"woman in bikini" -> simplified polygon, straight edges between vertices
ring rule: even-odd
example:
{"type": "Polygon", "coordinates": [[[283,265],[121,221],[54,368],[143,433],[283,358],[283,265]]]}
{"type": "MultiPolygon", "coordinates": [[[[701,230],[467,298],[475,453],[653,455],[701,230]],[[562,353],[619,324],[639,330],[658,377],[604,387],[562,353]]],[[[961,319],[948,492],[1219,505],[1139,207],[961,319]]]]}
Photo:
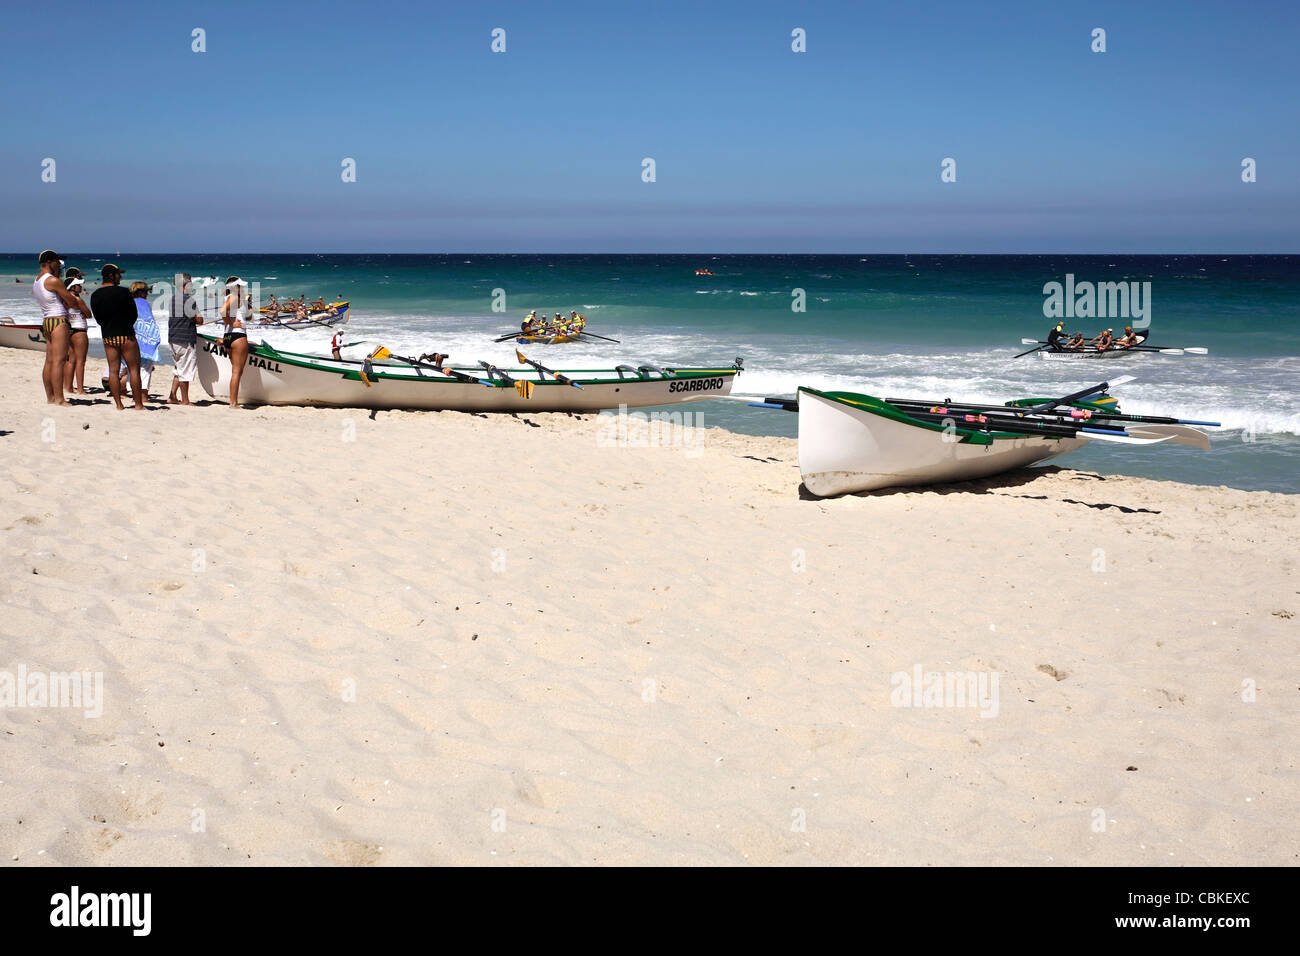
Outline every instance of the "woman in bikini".
{"type": "Polygon", "coordinates": [[[77,306],[69,307],[68,318],[70,329],[69,354],[64,376],[64,392],[87,395],[84,385],[85,368],[88,352],[88,323],[91,310],[84,300],[84,277],[81,271],[75,267],[67,270],[67,289],[77,300],[77,306]]]}
{"type": "Polygon", "coordinates": [[[245,283],[237,276],[230,276],[226,283],[227,294],[220,311],[220,316],[224,324],[223,345],[228,352],[231,365],[231,377],[229,393],[230,409],[240,409],[238,394],[243,371],[248,361],[249,349],[246,322],[248,315],[247,300],[244,291],[245,283]]]}

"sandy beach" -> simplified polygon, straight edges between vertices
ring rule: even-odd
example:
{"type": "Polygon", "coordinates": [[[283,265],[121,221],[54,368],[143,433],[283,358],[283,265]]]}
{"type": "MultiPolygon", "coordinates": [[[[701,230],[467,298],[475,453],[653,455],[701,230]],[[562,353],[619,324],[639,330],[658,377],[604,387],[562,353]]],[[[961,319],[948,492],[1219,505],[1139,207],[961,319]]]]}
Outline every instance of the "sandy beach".
{"type": "MultiPolygon", "coordinates": [[[[608,864],[1293,865],[1299,857],[1296,496],[1097,475],[1063,466],[954,486],[818,501],[800,495],[795,441],[704,430],[644,448],[608,440],[608,423],[593,415],[491,416],[288,408],[160,407],[118,414],[102,393],[64,409],[42,403],[38,354],[0,349],[1,672],[102,674],[100,709],[10,704],[0,716],[0,849],[7,864],[608,864]],[[969,676],[982,696],[957,702],[908,683],[919,670],[969,676]]],[[[170,369],[158,368],[152,393],[166,395],[170,369]]]]}

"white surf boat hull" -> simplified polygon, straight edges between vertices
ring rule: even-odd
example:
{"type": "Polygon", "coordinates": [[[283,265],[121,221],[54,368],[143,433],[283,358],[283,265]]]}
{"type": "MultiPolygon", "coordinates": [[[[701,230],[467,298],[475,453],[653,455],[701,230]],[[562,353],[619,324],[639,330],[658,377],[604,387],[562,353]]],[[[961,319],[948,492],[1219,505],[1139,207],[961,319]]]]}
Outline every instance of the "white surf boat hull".
{"type": "Polygon", "coordinates": [[[897,411],[857,404],[815,390],[800,388],[798,392],[798,444],[800,468],[804,484],[813,495],[824,497],[896,487],[955,482],[987,477],[1058,456],[1089,443],[1086,438],[991,434],[983,444],[980,438],[964,439],[961,431],[911,420],[897,411]]]}
{"type": "MultiPolygon", "coordinates": [[[[376,362],[364,381],[361,362],[335,360],[279,351],[264,345],[253,345],[241,379],[239,395],[240,404],[298,405],[390,409],[439,410],[495,412],[592,411],[614,408],[655,406],[702,400],[730,394],[738,368],[682,368],[667,371],[666,377],[608,370],[579,371],[559,370],[582,384],[581,390],[544,376],[532,369],[506,369],[511,379],[533,383],[532,396],[527,398],[513,385],[495,381],[490,385],[452,380],[435,371],[399,364],[376,362]]],[[[211,398],[228,400],[231,370],[230,356],[219,339],[199,334],[197,361],[198,381],[211,398]]],[[[477,368],[459,368],[460,372],[486,378],[488,373],[477,368]]]]}
{"type": "Polygon", "coordinates": [[[22,325],[0,322],[0,347],[6,347],[39,351],[45,351],[45,344],[40,325],[22,325]]]}
{"type": "Polygon", "coordinates": [[[1037,353],[1041,359],[1050,361],[1112,360],[1139,353],[1129,349],[1113,348],[1103,351],[1092,350],[1074,351],[1058,351],[1042,350],[1037,353]]]}

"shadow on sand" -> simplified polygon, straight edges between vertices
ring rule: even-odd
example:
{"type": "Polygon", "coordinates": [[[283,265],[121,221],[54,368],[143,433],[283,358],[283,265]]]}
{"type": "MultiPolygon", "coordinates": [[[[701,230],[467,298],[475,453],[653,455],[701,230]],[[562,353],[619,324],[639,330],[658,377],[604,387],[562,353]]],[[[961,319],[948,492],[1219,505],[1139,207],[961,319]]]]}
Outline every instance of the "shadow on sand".
{"type": "MultiPolygon", "coordinates": [[[[860,498],[885,498],[901,495],[924,493],[947,495],[1003,493],[1008,490],[1026,487],[1045,476],[1067,473],[1067,480],[1089,483],[1108,481],[1107,476],[1055,466],[1018,469],[987,478],[955,483],[891,488],[840,496],[860,498]]],[[[1034,500],[1054,500],[1100,510],[1114,509],[1126,514],[1161,514],[1158,510],[1130,507],[1108,502],[1086,502],[1071,498],[1054,498],[1048,495],[1015,494],[1003,496],[1034,500]]],[[[827,500],[814,495],[802,483],[798,486],[800,500],[815,501],[827,500]]]]}

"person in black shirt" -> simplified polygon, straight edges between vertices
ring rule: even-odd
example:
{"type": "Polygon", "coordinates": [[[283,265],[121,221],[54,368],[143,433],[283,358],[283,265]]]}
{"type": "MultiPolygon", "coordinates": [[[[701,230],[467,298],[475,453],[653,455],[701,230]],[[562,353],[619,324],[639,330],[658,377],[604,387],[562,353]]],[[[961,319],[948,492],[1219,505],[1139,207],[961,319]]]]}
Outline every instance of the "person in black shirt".
{"type": "Polygon", "coordinates": [[[117,408],[123,410],[121,379],[117,373],[122,362],[126,363],[135,409],[144,409],[144,392],[141,385],[140,352],[134,329],[138,314],[134,297],[119,285],[123,271],[113,263],[102,266],[102,286],[91,295],[90,305],[94,318],[100,327],[110,372],[108,379],[109,389],[117,408]]]}
{"type": "Polygon", "coordinates": [[[1063,328],[1063,323],[1058,323],[1056,327],[1048,333],[1047,346],[1053,351],[1060,351],[1061,347],[1060,340],[1064,337],[1063,328]]]}

